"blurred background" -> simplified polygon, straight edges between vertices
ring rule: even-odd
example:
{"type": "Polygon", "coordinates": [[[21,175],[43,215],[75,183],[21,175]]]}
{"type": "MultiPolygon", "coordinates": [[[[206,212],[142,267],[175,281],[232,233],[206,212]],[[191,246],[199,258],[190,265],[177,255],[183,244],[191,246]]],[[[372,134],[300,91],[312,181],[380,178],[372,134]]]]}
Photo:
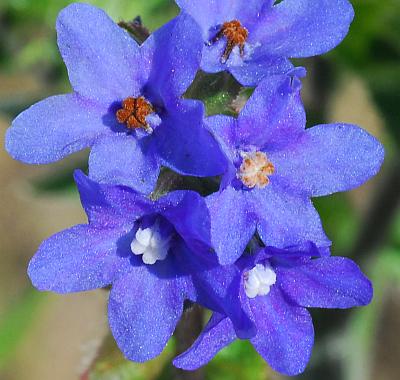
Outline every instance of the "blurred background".
{"type": "MultiPolygon", "coordinates": [[[[374,283],[375,297],[371,306],[351,311],[313,310],[317,340],[308,370],[298,379],[335,380],[400,380],[400,150],[400,0],[352,0],[357,14],[347,39],[336,50],[324,56],[295,62],[306,67],[309,75],[305,82],[303,95],[310,124],[341,121],[358,124],[379,138],[386,147],[386,161],[380,174],[361,188],[354,191],[315,200],[328,235],[334,241],[333,254],[350,256],[358,262],[374,283]]],[[[0,158],[0,380],[51,380],[216,379],[270,380],[283,378],[270,370],[247,342],[238,342],[223,350],[202,372],[187,375],[175,371],[169,363],[178,348],[173,338],[161,357],[142,365],[127,362],[123,359],[109,337],[106,316],[107,292],[103,290],[64,296],[40,293],[32,288],[26,274],[27,263],[43,239],[60,230],[85,220],[71,176],[74,167],[85,168],[86,151],[49,166],[34,167],[15,162],[1,148],[0,158]]],[[[58,53],[54,26],[57,14],[70,0],[0,0],[0,134],[3,145],[5,130],[16,115],[33,103],[51,95],[70,91],[65,68],[58,53]]],[[[117,21],[128,21],[140,15],[145,26],[154,30],[178,13],[172,0],[96,0],[88,2],[103,8],[117,21]]],[[[224,108],[228,113],[237,100],[230,87],[219,87],[203,95],[209,110],[224,108]]]]}

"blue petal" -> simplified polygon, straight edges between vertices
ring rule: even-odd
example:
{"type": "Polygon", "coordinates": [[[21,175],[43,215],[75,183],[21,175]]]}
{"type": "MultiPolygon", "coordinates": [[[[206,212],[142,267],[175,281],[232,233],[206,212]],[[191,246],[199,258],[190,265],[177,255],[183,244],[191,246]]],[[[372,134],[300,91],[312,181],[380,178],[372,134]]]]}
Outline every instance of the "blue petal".
{"type": "Polygon", "coordinates": [[[157,141],[157,150],[162,160],[163,165],[168,167],[181,174],[186,175],[201,176],[199,177],[219,175],[224,172],[226,167],[226,160],[220,149],[218,144],[208,130],[204,128],[203,123],[204,109],[202,103],[197,101],[184,100],[177,103],[176,108],[170,108],[167,116],[163,119],[163,123],[155,130],[154,134],[157,141]]]}
{"type": "Polygon", "coordinates": [[[220,0],[216,1],[192,0],[176,0],[176,2],[181,9],[188,14],[193,17],[200,27],[204,41],[208,41],[210,38],[210,29],[219,25],[226,21],[230,21],[235,18],[236,7],[238,2],[235,0],[220,0]]]}
{"type": "Polygon", "coordinates": [[[90,223],[102,226],[113,226],[130,225],[137,219],[146,214],[153,213],[155,209],[153,202],[129,188],[121,186],[106,185],[95,182],[84,175],[81,171],[77,170],[74,174],[75,181],[79,191],[82,205],[87,213],[90,223]]]}
{"type": "Polygon", "coordinates": [[[186,370],[194,370],[208,363],[220,350],[234,341],[236,337],[231,321],[227,318],[217,313],[214,313],[205,327],[201,334],[189,349],[174,359],[173,364],[177,367],[186,370]]]}
{"type": "Polygon", "coordinates": [[[371,301],[373,292],[371,283],[362,273],[357,265],[352,261],[348,259],[339,257],[328,257],[312,260],[303,265],[290,268],[285,267],[279,268],[277,272],[278,282],[285,294],[298,305],[306,307],[333,308],[348,308],[356,306],[368,305],[371,301]]]}
{"type": "Polygon", "coordinates": [[[273,369],[283,374],[292,376],[303,372],[310,358],[314,339],[314,331],[311,317],[307,310],[301,307],[295,306],[287,302],[284,297],[279,288],[275,284],[267,296],[260,296],[254,299],[253,304],[253,310],[256,320],[258,334],[251,341],[257,351],[268,363],[273,369]]]}
{"type": "Polygon", "coordinates": [[[110,284],[130,267],[129,260],[125,257],[129,254],[126,248],[124,236],[130,231],[125,228],[98,228],[85,225],[78,225],[53,236],[43,242],[29,264],[28,273],[33,285],[40,290],[52,291],[60,293],[68,293],[89,290],[104,287],[110,284]]]}
{"type": "Polygon", "coordinates": [[[209,252],[201,257],[191,254],[182,250],[182,254],[181,264],[190,275],[195,289],[194,296],[191,300],[213,311],[222,313],[228,317],[232,322],[237,336],[242,339],[252,338],[256,332],[252,314],[249,302],[244,290],[242,272],[234,265],[226,265],[222,266],[218,264],[217,259],[213,253],[209,252]]]}
{"type": "Polygon", "coordinates": [[[154,269],[144,265],[133,267],[130,273],[114,283],[110,294],[109,307],[109,323],[115,339],[120,349],[128,359],[139,362],[143,362],[151,359],[160,354],[171,337],[183,311],[183,303],[186,296],[186,286],[182,277],[174,277],[170,270],[168,260],[154,264],[154,269]],[[163,271],[167,272],[165,278],[163,271]]]}
{"type": "Polygon", "coordinates": [[[292,141],[304,131],[306,121],[306,117],[300,94],[301,86],[299,79],[290,75],[271,76],[261,82],[240,113],[238,120],[238,128],[236,132],[239,140],[243,145],[248,145],[263,148],[269,152],[274,150],[291,144],[292,141]]]}
{"type": "Polygon", "coordinates": [[[74,89],[83,96],[97,101],[104,104],[110,105],[115,101],[122,100],[129,96],[138,96],[144,81],[149,64],[141,58],[138,45],[129,35],[129,34],[112,21],[104,11],[91,5],[74,3],[70,5],[60,12],[57,22],[58,43],[62,56],[67,67],[70,80],[74,89]]]}
{"type": "Polygon", "coordinates": [[[298,138],[285,150],[271,154],[270,158],[276,169],[276,175],[284,178],[289,186],[299,191],[305,192],[312,196],[320,196],[352,189],[364,183],[378,172],[384,159],[384,148],[375,138],[360,128],[352,125],[340,124],[331,124],[329,125],[321,125],[307,130],[303,135],[298,138]]]}
{"type": "Polygon", "coordinates": [[[292,63],[286,58],[281,56],[261,55],[255,53],[247,60],[245,60],[238,65],[230,64],[230,60],[227,62],[229,71],[242,85],[252,87],[256,86],[262,79],[272,75],[283,74],[293,68],[292,63]]]}
{"type": "Polygon", "coordinates": [[[67,94],[48,98],[32,106],[17,117],[7,132],[5,147],[9,154],[16,159],[31,164],[45,164],[59,160],[70,154],[92,145],[99,136],[111,134],[111,129],[103,124],[102,118],[109,111],[104,107],[83,99],[75,94],[67,94]]]}
{"type": "Polygon", "coordinates": [[[218,256],[219,262],[223,265],[234,263],[242,254],[250,240],[255,233],[257,216],[254,209],[249,207],[249,195],[247,192],[237,191],[231,187],[229,187],[219,193],[213,194],[206,199],[210,211],[211,221],[211,237],[214,248],[218,256]]]}
{"type": "Polygon", "coordinates": [[[164,196],[157,202],[160,209],[160,213],[172,223],[178,233],[190,248],[195,251],[208,251],[211,245],[210,230],[210,215],[205,201],[199,194],[193,191],[175,191],[164,196]]]}
{"type": "Polygon", "coordinates": [[[342,41],[348,32],[349,28],[354,16],[354,11],[348,0],[284,0],[272,8],[266,8],[264,13],[262,14],[250,36],[252,41],[261,43],[260,49],[266,54],[296,58],[313,56],[327,52],[332,49],[342,41]]]}
{"type": "Polygon", "coordinates": [[[318,247],[327,247],[331,245],[323,230],[320,218],[311,201],[306,195],[302,194],[294,195],[278,182],[276,178],[271,177],[271,183],[264,189],[257,190],[255,189],[251,191],[253,198],[252,210],[258,214],[258,224],[257,229],[263,242],[268,246],[272,246],[280,248],[301,244],[305,241],[313,241],[318,247]]]}
{"type": "Polygon", "coordinates": [[[138,140],[136,137],[124,134],[114,134],[114,135],[101,139],[94,145],[91,151],[89,161],[89,174],[92,179],[101,183],[114,184],[129,186],[142,193],[148,194],[154,190],[158,177],[160,169],[160,165],[157,159],[153,146],[149,144],[152,136],[138,140]]]}
{"type": "Polygon", "coordinates": [[[151,62],[151,69],[145,91],[151,94],[150,98],[157,100],[159,98],[164,105],[171,105],[175,103],[191,84],[200,66],[201,53],[203,45],[199,28],[195,21],[188,15],[183,14],[177,17],[153,33],[145,42],[141,49],[146,61],[151,62]]]}

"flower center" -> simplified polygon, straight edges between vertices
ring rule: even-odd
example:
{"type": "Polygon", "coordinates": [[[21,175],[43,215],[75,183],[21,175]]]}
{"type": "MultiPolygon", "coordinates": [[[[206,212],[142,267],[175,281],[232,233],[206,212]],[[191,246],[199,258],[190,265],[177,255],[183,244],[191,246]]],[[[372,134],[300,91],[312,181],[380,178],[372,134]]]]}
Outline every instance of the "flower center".
{"type": "Polygon", "coordinates": [[[164,236],[162,234],[158,223],[155,223],[154,225],[148,228],[139,228],[136,233],[134,238],[131,244],[131,250],[133,254],[138,255],[142,255],[142,259],[145,264],[153,265],[158,261],[162,261],[167,257],[170,246],[170,242],[172,235],[164,236]]]}
{"type": "Polygon", "coordinates": [[[119,123],[126,125],[128,129],[136,129],[143,128],[147,132],[152,134],[153,130],[146,119],[150,115],[155,112],[152,105],[142,96],[137,98],[133,97],[129,97],[125,99],[122,103],[122,108],[116,112],[116,117],[119,123]]]}
{"type": "Polygon", "coordinates": [[[269,294],[271,288],[276,282],[276,274],[272,268],[261,264],[257,264],[254,268],[244,274],[244,280],[245,292],[248,298],[254,298],[258,296],[264,296],[269,294]]]}
{"type": "Polygon", "coordinates": [[[220,30],[214,38],[209,42],[215,43],[223,37],[227,38],[227,43],[223,54],[220,60],[224,63],[228,60],[235,46],[239,46],[240,56],[243,57],[244,53],[245,41],[246,43],[249,34],[247,29],[237,20],[232,20],[223,24],[220,30]]]}
{"type": "Polygon", "coordinates": [[[254,188],[256,187],[261,189],[266,187],[270,181],[268,176],[273,175],[275,171],[275,167],[269,160],[266,154],[258,151],[259,152],[245,153],[242,154],[243,160],[239,169],[238,177],[243,183],[243,184],[249,188],[254,188]]]}

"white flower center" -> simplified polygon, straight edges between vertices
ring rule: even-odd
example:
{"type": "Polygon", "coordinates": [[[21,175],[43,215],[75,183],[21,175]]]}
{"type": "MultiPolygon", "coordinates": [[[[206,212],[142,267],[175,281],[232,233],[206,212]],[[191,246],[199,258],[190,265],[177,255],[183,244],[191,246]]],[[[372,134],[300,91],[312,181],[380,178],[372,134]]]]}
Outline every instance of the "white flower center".
{"type": "Polygon", "coordinates": [[[245,289],[246,295],[250,298],[254,298],[262,295],[266,295],[270,292],[270,288],[276,283],[276,274],[271,267],[262,265],[263,264],[257,264],[255,267],[245,274],[245,289]]]}
{"type": "Polygon", "coordinates": [[[158,261],[164,260],[167,256],[170,245],[171,236],[166,237],[162,237],[157,224],[149,228],[144,229],[140,228],[137,231],[135,237],[132,242],[131,247],[133,254],[138,255],[142,255],[142,259],[144,263],[150,265],[154,264],[158,261]]]}

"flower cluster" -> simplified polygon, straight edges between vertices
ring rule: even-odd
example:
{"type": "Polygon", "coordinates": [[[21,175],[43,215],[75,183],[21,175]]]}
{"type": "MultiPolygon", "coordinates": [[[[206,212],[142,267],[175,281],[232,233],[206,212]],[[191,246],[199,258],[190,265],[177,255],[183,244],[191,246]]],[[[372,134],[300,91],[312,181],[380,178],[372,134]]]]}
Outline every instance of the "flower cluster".
{"type": "Polygon", "coordinates": [[[306,118],[301,96],[301,78],[306,74],[304,68],[296,68],[289,59],[324,53],[336,46],[346,35],[353,17],[352,6],[346,0],[195,0],[175,0],[182,11],[177,17],[153,33],[140,45],[100,9],[86,4],[73,4],[61,11],[57,21],[58,45],[67,68],[73,93],[46,98],[19,115],[7,132],[6,149],[15,159],[32,164],[50,163],[90,146],[88,176],[77,170],[75,179],[89,223],[75,226],[46,239],[30,262],[28,272],[34,286],[41,290],[69,293],[110,286],[109,323],[116,342],[127,358],[141,362],[159,355],[172,335],[188,301],[211,309],[212,317],[192,347],[174,360],[176,367],[192,370],[204,365],[221,349],[236,339],[249,339],[257,351],[276,371],[292,376],[303,371],[310,357],[314,333],[308,307],[345,308],[369,304],[372,296],[371,284],[352,260],[330,256],[330,243],[310,198],[348,190],[360,185],[377,173],[383,160],[383,148],[377,140],[359,127],[341,123],[305,128],[306,118]],[[206,117],[203,102],[183,97],[199,70],[210,73],[229,72],[242,85],[256,88],[237,117],[218,115],[206,117]],[[161,167],[166,167],[183,176],[220,178],[219,190],[204,197],[193,191],[182,189],[155,199],[154,194],[161,167]]]}

